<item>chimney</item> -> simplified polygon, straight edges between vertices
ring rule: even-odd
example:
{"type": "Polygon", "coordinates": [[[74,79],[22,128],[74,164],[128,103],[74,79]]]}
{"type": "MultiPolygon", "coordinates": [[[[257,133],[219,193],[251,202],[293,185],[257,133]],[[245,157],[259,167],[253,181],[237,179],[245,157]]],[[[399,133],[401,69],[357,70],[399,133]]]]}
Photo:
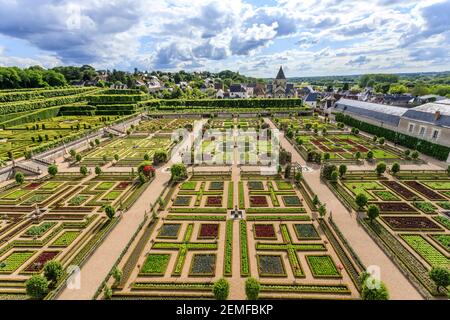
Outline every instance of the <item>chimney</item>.
{"type": "Polygon", "coordinates": [[[435,112],[435,121],[438,121],[439,120],[441,116],[441,112],[439,110],[435,112]]]}

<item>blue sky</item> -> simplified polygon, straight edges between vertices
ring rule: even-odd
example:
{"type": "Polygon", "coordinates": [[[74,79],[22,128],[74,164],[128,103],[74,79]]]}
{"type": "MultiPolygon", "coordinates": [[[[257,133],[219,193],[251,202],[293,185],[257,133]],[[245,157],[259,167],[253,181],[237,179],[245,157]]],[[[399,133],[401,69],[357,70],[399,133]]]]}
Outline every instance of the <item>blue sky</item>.
{"type": "Polygon", "coordinates": [[[450,0],[275,0],[65,0],[0,0],[0,66],[20,66],[41,65],[45,67],[89,64],[99,69],[112,68],[132,70],[135,66],[142,70],[201,70],[218,71],[227,69],[258,77],[272,77],[282,64],[287,76],[345,75],[372,72],[409,72],[450,70],[450,0]]]}

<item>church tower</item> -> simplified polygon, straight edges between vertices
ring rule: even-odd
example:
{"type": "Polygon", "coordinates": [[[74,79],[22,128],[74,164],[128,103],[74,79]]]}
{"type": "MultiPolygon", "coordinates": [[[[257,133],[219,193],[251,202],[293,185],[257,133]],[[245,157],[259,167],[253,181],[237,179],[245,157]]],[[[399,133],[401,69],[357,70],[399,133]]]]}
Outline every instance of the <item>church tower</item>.
{"type": "Polygon", "coordinates": [[[285,76],[281,65],[280,68],[276,77],[273,84],[273,88],[274,98],[284,98],[286,93],[286,90],[287,80],[285,76]]]}

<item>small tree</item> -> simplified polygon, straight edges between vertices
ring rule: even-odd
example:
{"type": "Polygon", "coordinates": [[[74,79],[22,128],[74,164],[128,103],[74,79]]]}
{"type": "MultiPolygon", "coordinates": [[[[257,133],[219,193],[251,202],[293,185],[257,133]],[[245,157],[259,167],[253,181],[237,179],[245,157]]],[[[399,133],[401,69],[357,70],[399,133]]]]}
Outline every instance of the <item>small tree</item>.
{"type": "Polygon", "coordinates": [[[120,155],[116,154],[114,156],[115,161],[119,161],[119,156],[120,155]]]}
{"type": "Polygon", "coordinates": [[[62,265],[60,261],[54,260],[53,260],[46,262],[46,263],[44,267],[44,275],[46,279],[50,282],[50,286],[53,287],[60,280],[64,273],[64,270],[62,265]]]}
{"type": "Polygon", "coordinates": [[[364,300],[389,300],[389,294],[385,285],[380,281],[374,278],[368,273],[364,272],[361,276],[362,283],[361,298],[364,300]]]}
{"type": "Polygon", "coordinates": [[[399,172],[401,168],[400,169],[400,164],[397,162],[395,162],[391,167],[391,171],[393,175],[395,175],[399,172]]]}
{"type": "Polygon", "coordinates": [[[290,164],[286,165],[285,170],[285,171],[284,175],[286,179],[289,179],[291,175],[291,166],[290,164]]]}
{"type": "Polygon", "coordinates": [[[50,165],[48,168],[48,172],[51,176],[55,176],[58,172],[58,167],[55,165],[50,165]]]}
{"type": "Polygon", "coordinates": [[[95,139],[95,143],[97,146],[100,145],[100,140],[99,139],[95,139]]]}
{"type": "Polygon", "coordinates": [[[339,167],[339,172],[341,179],[346,173],[348,168],[347,167],[345,164],[341,164],[339,167]]]}
{"type": "Polygon", "coordinates": [[[357,160],[361,159],[362,156],[360,151],[357,151],[355,154],[355,159],[357,160]]]}
{"type": "Polygon", "coordinates": [[[373,136],[372,140],[373,140],[374,143],[377,142],[378,138],[377,136],[373,136]]]}
{"type": "Polygon", "coordinates": [[[107,155],[103,155],[102,160],[104,161],[102,162],[106,164],[108,162],[108,158],[107,155]]]}
{"type": "Polygon", "coordinates": [[[149,161],[150,159],[149,153],[148,155],[147,152],[144,156],[144,161],[149,161]]]}
{"type": "Polygon", "coordinates": [[[96,166],[95,169],[95,173],[96,175],[100,175],[102,173],[102,169],[98,166],[96,166]]]}
{"type": "Polygon", "coordinates": [[[69,151],[70,156],[73,158],[75,158],[75,157],[77,154],[76,150],[72,149],[69,151]]]}
{"type": "Polygon", "coordinates": [[[95,144],[94,141],[90,141],[89,144],[92,148],[96,145],[95,144]]]}
{"type": "Polygon", "coordinates": [[[77,154],[75,157],[76,162],[80,163],[79,162],[83,159],[82,158],[81,154],[77,154]]]}
{"type": "Polygon", "coordinates": [[[323,159],[325,160],[329,160],[331,158],[330,153],[326,152],[325,154],[324,152],[323,159]]]}
{"type": "Polygon", "coordinates": [[[385,162],[379,162],[376,167],[376,171],[378,175],[381,175],[385,172],[387,167],[385,162]]]}
{"type": "Polygon", "coordinates": [[[367,152],[366,158],[368,161],[372,161],[374,157],[374,155],[373,150],[372,152],[371,150],[367,152]]]}
{"type": "Polygon", "coordinates": [[[386,138],[383,137],[379,138],[378,142],[380,145],[384,145],[385,141],[385,139],[386,138]]]}
{"type": "Polygon", "coordinates": [[[254,278],[248,278],[245,283],[245,289],[246,295],[248,300],[257,300],[259,295],[260,289],[260,285],[258,281],[254,278]]]}
{"type": "Polygon", "coordinates": [[[120,283],[120,282],[122,278],[123,274],[121,270],[119,268],[115,267],[113,271],[112,275],[115,280],[116,283],[120,283]]]}
{"type": "Polygon", "coordinates": [[[216,300],[225,300],[228,298],[229,294],[229,284],[227,280],[223,278],[220,279],[214,283],[213,288],[213,293],[216,300]]]}
{"type": "Polygon", "coordinates": [[[107,205],[105,208],[105,212],[108,218],[111,220],[114,218],[116,212],[114,208],[114,207],[110,206],[112,205],[107,205]]]}
{"type": "Polygon", "coordinates": [[[295,177],[294,178],[297,183],[300,183],[302,179],[303,175],[302,177],[302,172],[298,171],[295,173],[295,177]]]}
{"type": "Polygon", "coordinates": [[[324,218],[327,212],[326,207],[326,206],[327,205],[323,204],[319,207],[318,212],[320,217],[323,218],[324,218]]]}
{"type": "Polygon", "coordinates": [[[316,206],[321,203],[320,202],[320,201],[317,195],[315,193],[312,200],[313,205],[316,206]]]}
{"type": "Polygon", "coordinates": [[[172,181],[179,181],[184,179],[187,178],[187,170],[185,165],[181,163],[177,164],[172,165],[171,170],[171,177],[172,181]]]}
{"type": "Polygon", "coordinates": [[[433,280],[436,285],[438,289],[439,292],[441,288],[449,287],[450,283],[450,272],[448,269],[439,267],[433,267],[431,271],[429,273],[430,278],[433,280]]]}
{"type": "Polygon", "coordinates": [[[86,166],[81,166],[80,169],[80,173],[84,176],[86,176],[88,172],[88,170],[86,166]]]}
{"type": "Polygon", "coordinates": [[[369,205],[367,210],[367,214],[371,223],[379,216],[380,212],[379,207],[377,205],[371,204],[373,205],[369,205]]]}
{"type": "Polygon", "coordinates": [[[418,151],[414,151],[411,153],[411,157],[413,160],[417,160],[419,157],[419,153],[418,151]]]}
{"type": "Polygon", "coordinates": [[[355,198],[355,201],[358,206],[359,209],[361,209],[367,205],[368,200],[367,196],[363,193],[358,193],[355,198]]]}
{"type": "Polygon", "coordinates": [[[27,280],[25,285],[26,287],[26,291],[27,295],[34,299],[40,299],[44,298],[48,291],[48,282],[46,278],[41,275],[34,275],[28,280],[27,280]]]}
{"type": "Polygon", "coordinates": [[[333,182],[337,182],[339,177],[339,172],[337,171],[333,171],[331,174],[331,179],[329,179],[333,182]]]}
{"type": "Polygon", "coordinates": [[[25,179],[24,174],[21,172],[17,172],[15,175],[15,179],[16,183],[20,184],[24,184],[23,183],[25,179]]]}
{"type": "Polygon", "coordinates": [[[168,160],[168,153],[164,150],[158,149],[160,150],[156,150],[153,157],[153,163],[156,165],[163,163],[166,163],[168,160]]]}
{"type": "Polygon", "coordinates": [[[113,292],[111,288],[105,285],[104,290],[104,297],[106,300],[110,300],[112,297],[113,292]]]}
{"type": "Polygon", "coordinates": [[[408,149],[407,148],[404,152],[405,157],[408,158],[410,157],[411,151],[408,149]]]}

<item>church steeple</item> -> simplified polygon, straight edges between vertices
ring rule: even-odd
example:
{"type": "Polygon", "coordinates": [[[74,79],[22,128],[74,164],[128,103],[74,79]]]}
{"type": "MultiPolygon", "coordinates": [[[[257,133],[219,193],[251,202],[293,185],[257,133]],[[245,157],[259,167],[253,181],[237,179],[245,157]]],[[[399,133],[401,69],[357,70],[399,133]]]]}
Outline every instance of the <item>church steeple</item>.
{"type": "Polygon", "coordinates": [[[282,68],[282,66],[280,66],[280,68],[276,77],[277,80],[286,80],[286,78],[284,74],[284,72],[282,68]]]}

